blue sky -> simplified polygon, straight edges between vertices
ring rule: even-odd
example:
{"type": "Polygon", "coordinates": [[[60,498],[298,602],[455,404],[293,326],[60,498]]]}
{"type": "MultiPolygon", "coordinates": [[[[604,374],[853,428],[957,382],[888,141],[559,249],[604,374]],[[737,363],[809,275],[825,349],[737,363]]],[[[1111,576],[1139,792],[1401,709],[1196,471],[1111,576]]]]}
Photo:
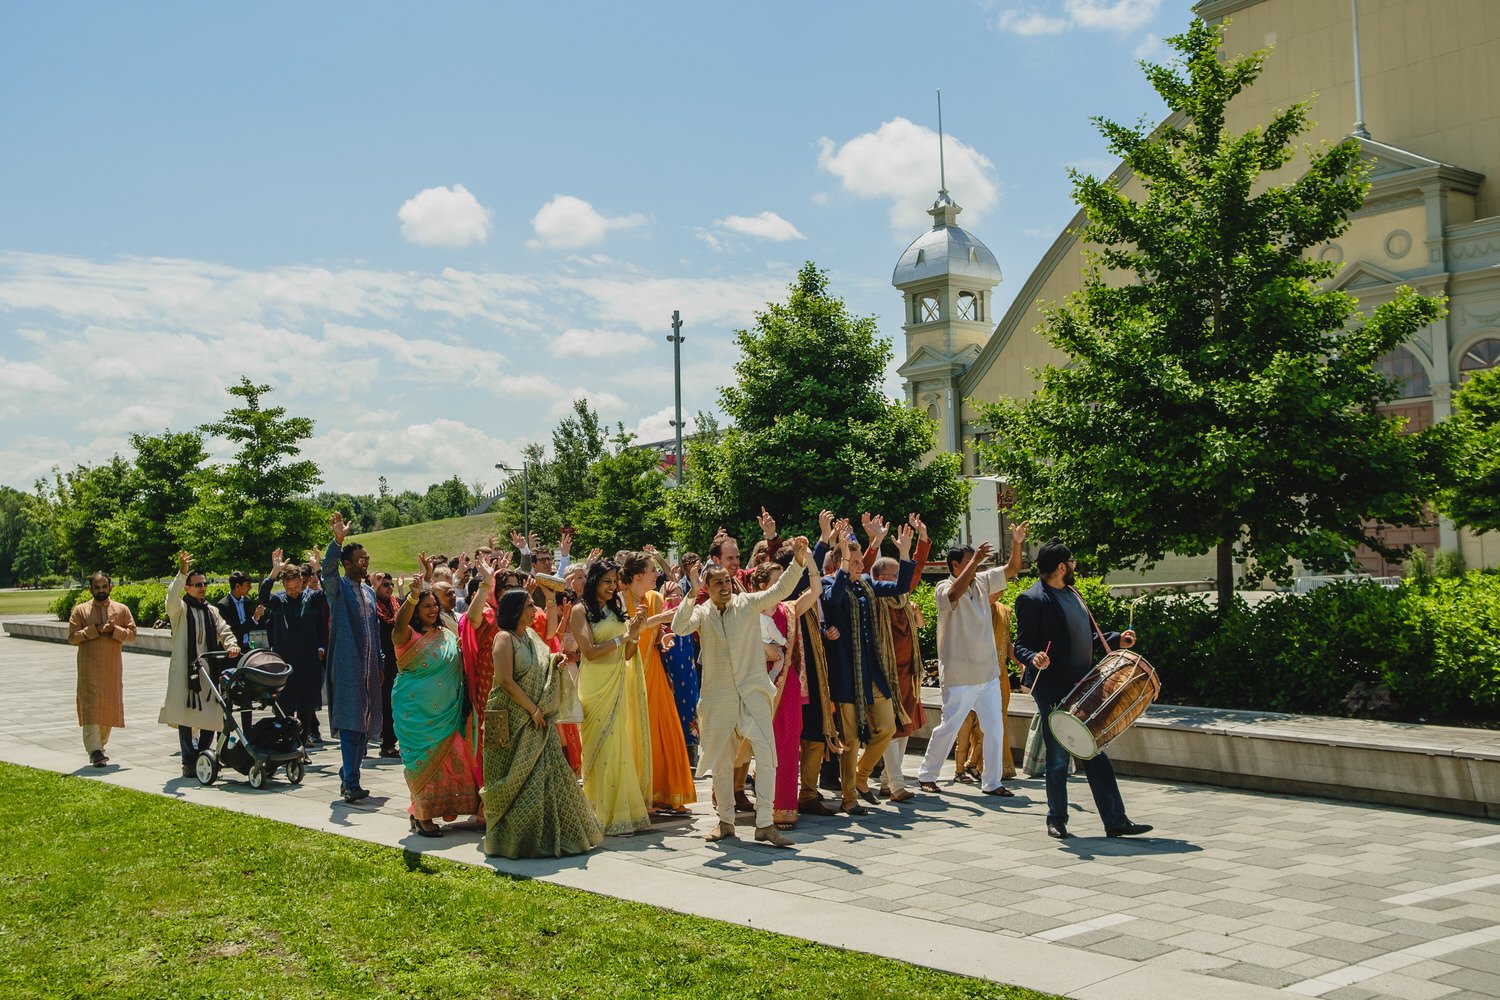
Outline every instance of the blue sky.
{"type": "Polygon", "coordinates": [[[276,386],[275,400],[318,421],[310,450],[332,488],[369,492],[382,472],[400,489],[453,475],[494,482],[493,465],[547,434],[576,395],[648,438],[665,437],[673,387],[667,325],[674,307],[684,314],[685,409],[713,409],[734,358],[731,337],[766,300],[778,298],[803,259],[817,260],[855,313],[875,314],[900,351],[901,301],[888,282],[899,252],[924,229],[937,184],[934,90],[943,89],[949,190],[966,211],[959,221],[994,249],[1005,273],[995,306],[1004,308],[1073,211],[1064,166],[1111,170],[1088,116],[1156,119],[1162,111],[1135,64],[1188,22],[1187,0],[903,3],[621,4],[11,4],[0,22],[0,483],[24,488],[54,464],[98,461],[126,448],[129,432],[185,428],[217,416],[241,373],[276,386]]]}

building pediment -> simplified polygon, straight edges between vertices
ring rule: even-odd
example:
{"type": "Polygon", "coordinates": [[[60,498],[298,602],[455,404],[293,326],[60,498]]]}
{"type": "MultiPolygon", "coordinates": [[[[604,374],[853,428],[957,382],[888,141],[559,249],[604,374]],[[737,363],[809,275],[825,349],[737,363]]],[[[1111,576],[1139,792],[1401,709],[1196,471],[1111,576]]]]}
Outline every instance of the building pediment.
{"type": "Polygon", "coordinates": [[[954,378],[960,376],[972,365],[981,350],[977,345],[970,345],[954,353],[943,352],[925,344],[912,354],[896,371],[904,381],[911,383],[938,378],[954,378]]]}
{"type": "Polygon", "coordinates": [[[1361,259],[1353,262],[1342,270],[1329,284],[1328,289],[1355,292],[1365,289],[1398,285],[1404,283],[1408,280],[1393,272],[1361,259]]]}

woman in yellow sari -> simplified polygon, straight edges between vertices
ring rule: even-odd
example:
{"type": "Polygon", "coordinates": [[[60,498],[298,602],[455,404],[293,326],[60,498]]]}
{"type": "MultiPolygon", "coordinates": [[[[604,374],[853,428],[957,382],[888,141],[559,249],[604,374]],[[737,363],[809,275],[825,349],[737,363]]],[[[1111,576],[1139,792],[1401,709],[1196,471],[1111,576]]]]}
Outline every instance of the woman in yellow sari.
{"type": "Polygon", "coordinates": [[[579,693],[583,708],[583,787],[606,835],[627,835],[649,828],[652,775],[646,690],[642,666],[636,654],[639,636],[646,617],[643,610],[627,620],[619,590],[618,566],[611,560],[603,560],[590,565],[580,601],[570,614],[570,629],[581,654],[579,693]]]}
{"type": "MultiPolygon", "coordinates": [[[[651,806],[659,812],[680,815],[689,813],[685,805],[696,801],[694,781],[672,686],[664,667],[661,654],[661,626],[671,621],[674,611],[665,611],[662,594],[650,588],[655,578],[653,562],[648,553],[630,553],[625,557],[620,573],[625,589],[626,612],[632,616],[643,611],[646,615],[638,641],[638,655],[643,669],[648,703],[652,774],[651,806]]],[[[674,638],[668,630],[665,639],[674,638]]]]}

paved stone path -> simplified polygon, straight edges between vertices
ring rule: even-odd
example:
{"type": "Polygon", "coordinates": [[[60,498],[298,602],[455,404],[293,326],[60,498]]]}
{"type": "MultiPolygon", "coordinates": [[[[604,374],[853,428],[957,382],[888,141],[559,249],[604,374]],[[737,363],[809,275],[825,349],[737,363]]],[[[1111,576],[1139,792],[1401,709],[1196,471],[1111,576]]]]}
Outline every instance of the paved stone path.
{"type": "MultiPolygon", "coordinates": [[[[969,786],[942,782],[944,794],[876,808],[865,818],[803,819],[795,853],[755,847],[746,840],[726,849],[701,842],[710,821],[705,784],[692,818],[631,838],[613,838],[587,859],[493,865],[567,884],[1079,997],[1314,996],[1340,1000],[1500,997],[1500,823],[1345,803],[1131,779],[1120,781],[1130,816],[1158,828],[1149,838],[1106,840],[1081,778],[1072,785],[1075,839],[1060,844],[1043,836],[1045,801],[1040,781],[1015,781],[1016,798],[995,801],[969,786]]],[[[155,724],[167,661],[154,656],[126,655],[126,727],[110,740],[111,767],[86,767],[73,711],[74,655],[69,647],[0,637],[0,759],[65,771],[482,864],[476,830],[430,842],[406,835],[403,813],[408,801],[399,761],[368,760],[369,801],[353,808],[337,800],[337,750],[317,750],[304,785],[293,789],[279,775],[271,789],[256,793],[235,773],[206,789],[178,776],[174,733],[155,724]]]]}

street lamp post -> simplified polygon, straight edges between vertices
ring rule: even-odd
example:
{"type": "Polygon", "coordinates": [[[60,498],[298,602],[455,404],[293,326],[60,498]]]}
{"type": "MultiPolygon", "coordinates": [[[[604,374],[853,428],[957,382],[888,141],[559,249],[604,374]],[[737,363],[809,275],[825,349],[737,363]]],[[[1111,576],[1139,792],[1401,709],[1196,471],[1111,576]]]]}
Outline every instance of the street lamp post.
{"type": "Polygon", "coordinates": [[[523,460],[522,466],[518,469],[498,462],[495,467],[499,470],[520,474],[523,482],[523,534],[529,543],[531,535],[529,528],[529,483],[526,464],[523,460]]]}
{"type": "Polygon", "coordinates": [[[671,422],[675,430],[675,476],[678,486],[682,485],[683,471],[683,449],[682,445],[683,427],[680,351],[683,340],[681,333],[682,324],[679,311],[674,310],[672,317],[673,334],[667,338],[674,346],[675,402],[675,419],[671,422]]]}

